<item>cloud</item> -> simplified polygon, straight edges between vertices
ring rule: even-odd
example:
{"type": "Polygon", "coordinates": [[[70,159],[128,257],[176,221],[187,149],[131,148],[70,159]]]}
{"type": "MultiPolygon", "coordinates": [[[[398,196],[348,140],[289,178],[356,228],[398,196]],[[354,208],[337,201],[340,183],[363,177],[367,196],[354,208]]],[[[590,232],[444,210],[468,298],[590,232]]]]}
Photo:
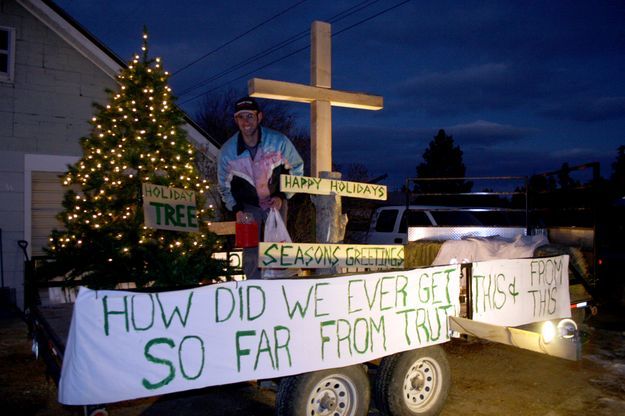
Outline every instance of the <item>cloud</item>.
{"type": "Polygon", "coordinates": [[[425,128],[413,128],[354,125],[336,126],[333,136],[333,159],[337,164],[363,163],[367,168],[371,177],[387,173],[389,177],[384,183],[394,186],[400,186],[407,177],[415,176],[417,164],[421,162],[422,155],[429,142],[436,133],[437,129],[425,128]]]}
{"type": "Polygon", "coordinates": [[[444,128],[447,133],[453,136],[456,142],[463,145],[468,144],[494,144],[515,141],[526,138],[535,134],[540,130],[526,127],[519,127],[491,122],[483,120],[479,120],[465,124],[458,124],[444,128]]]}
{"type": "Polygon", "coordinates": [[[565,160],[569,159],[574,160],[584,160],[580,163],[590,162],[596,159],[606,159],[616,155],[615,151],[585,147],[572,147],[570,148],[566,148],[554,150],[546,153],[548,157],[559,160],[565,160]]]}
{"type": "Polygon", "coordinates": [[[545,149],[539,146],[532,147],[522,147],[511,150],[506,148],[490,147],[471,148],[464,152],[464,161],[467,166],[467,176],[516,175],[528,176],[533,174],[557,170],[565,163],[573,166],[593,162],[600,162],[603,176],[609,176],[609,168],[616,155],[616,150],[597,149],[586,147],[579,147],[556,149],[545,149]]]}
{"type": "Polygon", "coordinates": [[[528,67],[518,64],[495,62],[442,72],[422,73],[404,81],[395,88],[400,98],[399,105],[404,106],[410,101],[413,108],[420,108],[433,115],[450,115],[465,112],[474,113],[484,110],[502,110],[526,106],[528,102],[556,92],[561,89],[552,71],[538,66],[528,67]]]}
{"type": "MultiPolygon", "coordinates": [[[[481,120],[444,127],[445,131],[453,136],[455,141],[462,150],[468,176],[492,176],[527,175],[559,169],[564,162],[573,165],[597,161],[607,170],[616,153],[614,149],[601,149],[584,146],[560,147],[548,147],[549,142],[542,141],[537,136],[542,133],[537,129],[510,125],[481,120]]],[[[366,166],[371,176],[375,176],[386,173],[390,176],[384,183],[394,187],[399,187],[407,177],[415,177],[417,165],[422,162],[423,153],[439,128],[415,128],[354,125],[336,127],[334,132],[333,153],[335,162],[343,165],[358,162],[366,166]]]]}
{"type": "Polygon", "coordinates": [[[576,100],[575,102],[564,102],[556,104],[540,112],[544,116],[557,119],[584,122],[598,122],[625,118],[625,96],[618,96],[616,97],[599,97],[576,100]]]}

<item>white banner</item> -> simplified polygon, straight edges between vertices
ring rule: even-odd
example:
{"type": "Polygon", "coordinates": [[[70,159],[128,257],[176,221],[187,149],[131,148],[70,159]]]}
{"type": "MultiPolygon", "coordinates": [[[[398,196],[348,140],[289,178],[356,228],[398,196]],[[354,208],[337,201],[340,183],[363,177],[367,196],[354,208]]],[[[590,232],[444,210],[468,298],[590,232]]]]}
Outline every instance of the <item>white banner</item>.
{"type": "MultiPolygon", "coordinates": [[[[122,291],[95,291],[82,288],[77,299],[64,357],[59,390],[59,402],[71,405],[107,403],[204,387],[258,379],[266,379],[364,362],[402,351],[448,341],[448,316],[459,314],[460,266],[456,264],[403,271],[364,274],[313,279],[259,280],[226,283],[187,290],[146,294],[122,291]]],[[[473,263],[473,311],[475,320],[510,326],[570,316],[568,285],[568,255],[541,259],[500,260],[473,263]]]]}
{"type": "Polygon", "coordinates": [[[378,245],[344,244],[300,243],[286,243],[260,242],[259,247],[259,257],[258,266],[264,268],[319,268],[342,267],[363,267],[404,268],[404,245],[378,245]]]}
{"type": "Polygon", "coordinates": [[[383,185],[338,180],[313,177],[282,175],[280,177],[280,189],[282,192],[297,193],[304,193],[322,195],[329,195],[334,194],[347,197],[381,200],[387,200],[387,187],[383,185]]]}
{"type": "Polygon", "coordinates": [[[448,316],[459,312],[459,266],[451,265],[391,273],[375,273],[331,278],[233,282],[187,290],[146,294],[120,291],[95,291],[82,288],[77,299],[64,358],[59,390],[59,402],[71,405],[106,403],[215,385],[276,377],[364,362],[401,351],[448,341],[448,316]]]}
{"type": "Polygon", "coordinates": [[[529,259],[519,259],[497,260],[473,263],[472,278],[473,320],[499,325],[516,326],[552,319],[570,317],[570,298],[568,276],[568,254],[556,257],[529,259]]]}

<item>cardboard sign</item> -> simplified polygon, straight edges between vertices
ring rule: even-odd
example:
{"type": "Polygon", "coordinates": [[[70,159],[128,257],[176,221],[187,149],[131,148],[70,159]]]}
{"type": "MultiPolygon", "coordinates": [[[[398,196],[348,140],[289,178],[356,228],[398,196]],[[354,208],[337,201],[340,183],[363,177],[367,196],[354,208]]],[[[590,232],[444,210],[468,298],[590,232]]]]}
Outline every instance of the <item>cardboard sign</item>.
{"type": "Polygon", "coordinates": [[[387,187],[383,185],[372,184],[321,178],[300,176],[280,175],[280,188],[282,192],[303,193],[322,195],[329,195],[334,194],[347,197],[381,200],[387,200],[387,187]]]}
{"type": "Polygon", "coordinates": [[[517,326],[533,322],[542,321],[558,318],[570,317],[570,300],[568,276],[568,256],[564,255],[550,258],[496,260],[473,263],[472,275],[473,319],[482,322],[500,325],[517,326]]]}
{"type": "Polygon", "coordinates": [[[198,225],[195,192],[188,190],[168,187],[146,183],[142,183],[143,205],[144,212],[145,226],[152,228],[177,231],[198,232],[198,225]]]}
{"type": "Polygon", "coordinates": [[[106,403],[242,381],[273,378],[328,368],[341,367],[368,361],[402,351],[449,341],[448,316],[459,312],[459,266],[452,265],[389,273],[374,273],[322,279],[263,280],[224,283],[187,290],[155,293],[81,289],[76,302],[64,357],[59,389],[59,402],[70,405],[106,403]]]}
{"type": "Polygon", "coordinates": [[[259,247],[259,267],[264,268],[320,268],[345,267],[404,268],[404,245],[360,245],[338,244],[306,243],[286,243],[260,242],[259,247]]]}

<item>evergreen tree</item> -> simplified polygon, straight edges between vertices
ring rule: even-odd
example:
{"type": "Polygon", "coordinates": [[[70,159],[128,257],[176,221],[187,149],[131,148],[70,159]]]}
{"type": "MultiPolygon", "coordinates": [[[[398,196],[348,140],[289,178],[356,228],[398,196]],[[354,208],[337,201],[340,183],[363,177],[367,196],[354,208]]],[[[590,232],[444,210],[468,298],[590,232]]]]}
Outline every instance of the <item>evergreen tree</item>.
{"type": "Polygon", "coordinates": [[[622,197],[625,193],[625,145],[620,145],[617,150],[617,156],[616,160],[612,164],[612,173],[611,178],[612,186],[617,194],[617,197],[622,197]]]}
{"type": "MultiPolygon", "coordinates": [[[[463,162],[463,153],[455,143],[452,136],[448,135],[442,128],[429,144],[428,148],[424,151],[423,156],[424,161],[417,166],[417,178],[465,178],[466,168],[463,162]]],[[[472,182],[461,179],[457,180],[433,181],[418,181],[416,182],[414,191],[420,193],[457,193],[470,192],[472,186],[472,182]]]]}
{"type": "Polygon", "coordinates": [[[134,282],[139,286],[150,284],[161,286],[189,285],[223,274],[223,263],[211,259],[212,252],[219,244],[215,235],[207,231],[206,222],[212,213],[205,206],[204,194],[209,188],[208,183],[201,179],[194,161],[195,150],[188,140],[183,128],[184,120],[182,112],[174,105],[174,98],[167,83],[168,74],[163,68],[159,58],[148,58],[147,33],[143,34],[142,55],[135,55],[129,65],[118,74],[119,90],[106,90],[110,101],[107,105],[94,104],[96,112],[90,123],[93,127],[89,136],[81,138],[83,157],[74,165],[70,166],[62,179],[64,185],[70,187],[64,197],[63,210],[58,216],[66,229],[53,231],[48,249],[60,270],[69,270],[67,277],[81,277],[83,284],[98,288],[113,287],[119,282],[134,282]],[[142,186],[143,182],[196,191],[199,232],[194,233],[145,228],[142,202],[142,186]]]}
{"type": "Polygon", "coordinates": [[[566,190],[578,187],[580,186],[580,182],[572,178],[570,174],[571,173],[571,169],[568,163],[566,161],[561,167],[558,174],[558,183],[561,189],[566,190]]]}

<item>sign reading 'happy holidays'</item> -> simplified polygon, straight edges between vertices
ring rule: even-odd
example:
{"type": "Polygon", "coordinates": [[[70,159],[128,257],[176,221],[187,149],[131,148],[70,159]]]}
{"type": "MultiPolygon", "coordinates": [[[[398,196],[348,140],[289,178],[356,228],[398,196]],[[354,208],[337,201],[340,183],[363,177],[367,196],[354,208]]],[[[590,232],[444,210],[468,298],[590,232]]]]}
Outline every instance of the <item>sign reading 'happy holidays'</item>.
{"type": "Polygon", "coordinates": [[[280,175],[280,188],[282,192],[293,193],[303,193],[321,195],[329,195],[334,194],[347,197],[361,198],[379,200],[387,200],[387,187],[383,185],[320,178],[315,177],[280,175]]]}

